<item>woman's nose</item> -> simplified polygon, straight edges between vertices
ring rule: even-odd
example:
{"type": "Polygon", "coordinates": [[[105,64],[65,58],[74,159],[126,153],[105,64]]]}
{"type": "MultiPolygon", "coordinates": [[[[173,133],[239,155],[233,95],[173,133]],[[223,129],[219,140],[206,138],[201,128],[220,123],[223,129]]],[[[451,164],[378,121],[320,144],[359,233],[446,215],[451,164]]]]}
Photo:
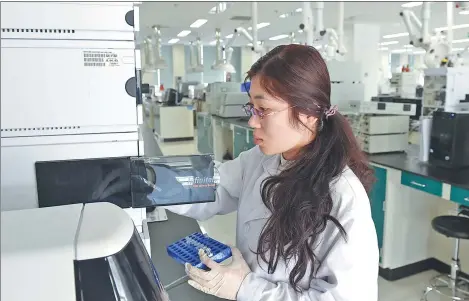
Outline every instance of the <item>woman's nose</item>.
{"type": "Polygon", "coordinates": [[[260,126],[259,117],[255,115],[252,115],[249,120],[248,123],[248,125],[252,128],[260,128],[260,126]]]}

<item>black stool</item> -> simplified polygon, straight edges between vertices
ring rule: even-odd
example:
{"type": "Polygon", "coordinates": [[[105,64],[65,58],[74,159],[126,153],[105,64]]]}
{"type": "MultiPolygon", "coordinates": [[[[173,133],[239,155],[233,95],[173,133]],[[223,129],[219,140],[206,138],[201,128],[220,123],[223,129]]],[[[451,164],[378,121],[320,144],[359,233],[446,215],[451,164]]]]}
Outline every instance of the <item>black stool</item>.
{"type": "Polygon", "coordinates": [[[441,216],[436,217],[432,221],[432,226],[434,230],[443,235],[455,239],[455,246],[453,256],[451,263],[451,270],[450,275],[439,275],[433,278],[430,282],[430,286],[428,286],[421,300],[427,300],[427,294],[431,292],[435,292],[450,299],[450,300],[457,301],[469,300],[469,280],[464,278],[459,275],[460,268],[459,259],[459,245],[460,239],[469,239],[469,218],[467,217],[459,216],[466,213],[466,208],[461,207],[461,210],[458,216],[441,216]]]}

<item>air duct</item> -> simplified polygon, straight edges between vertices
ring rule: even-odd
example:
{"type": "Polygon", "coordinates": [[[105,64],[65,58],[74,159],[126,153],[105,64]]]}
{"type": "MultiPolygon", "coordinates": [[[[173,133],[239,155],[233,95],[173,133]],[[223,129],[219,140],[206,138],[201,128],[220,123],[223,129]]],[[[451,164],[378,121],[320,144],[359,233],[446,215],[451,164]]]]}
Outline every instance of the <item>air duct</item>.
{"type": "Polygon", "coordinates": [[[231,73],[235,73],[236,71],[234,67],[230,62],[231,60],[233,49],[231,46],[232,42],[232,40],[226,44],[230,46],[231,47],[222,47],[220,39],[220,30],[216,28],[216,60],[212,66],[212,69],[226,72],[231,73]],[[226,55],[226,59],[224,58],[224,54],[226,55]]]}
{"type": "Polygon", "coordinates": [[[161,34],[159,26],[153,26],[152,28],[153,32],[151,38],[147,37],[144,42],[145,48],[144,46],[145,56],[145,68],[144,68],[146,72],[157,72],[158,69],[163,69],[167,68],[167,64],[161,54],[161,34]]]}

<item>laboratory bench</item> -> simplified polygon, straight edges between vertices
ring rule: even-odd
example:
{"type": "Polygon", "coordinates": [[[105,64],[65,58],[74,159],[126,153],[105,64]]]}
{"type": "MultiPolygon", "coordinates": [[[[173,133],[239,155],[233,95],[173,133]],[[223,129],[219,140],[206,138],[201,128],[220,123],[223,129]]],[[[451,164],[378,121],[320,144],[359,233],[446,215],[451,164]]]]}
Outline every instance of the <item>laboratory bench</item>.
{"type": "MultiPolygon", "coordinates": [[[[418,147],[412,144],[406,153],[368,155],[368,159],[375,170],[376,182],[370,194],[373,219],[376,227],[380,252],[380,275],[389,280],[395,280],[430,269],[448,273],[452,251],[453,241],[436,233],[431,226],[431,220],[438,215],[455,214],[460,205],[469,206],[469,169],[454,170],[433,166],[426,162],[420,162],[418,158],[418,147]]],[[[462,241],[461,258],[464,273],[468,273],[463,267],[469,267],[468,244],[462,241]]]]}
{"type": "MultiPolygon", "coordinates": [[[[376,181],[370,194],[372,213],[377,232],[380,251],[380,275],[389,280],[395,280],[431,269],[443,272],[448,272],[453,248],[453,241],[437,233],[432,229],[431,220],[438,215],[456,214],[459,205],[469,205],[469,169],[461,170],[452,170],[434,166],[418,161],[418,147],[410,145],[406,153],[368,155],[369,160],[375,171],[376,181]]],[[[215,153],[215,160],[222,161],[224,154],[228,151],[234,159],[243,151],[254,148],[253,131],[248,125],[247,121],[240,118],[222,118],[199,112],[197,114],[198,128],[197,146],[200,153],[215,153]]],[[[461,241],[461,261],[463,272],[467,273],[469,269],[469,242],[461,241]]]]}
{"type": "MultiPolygon", "coordinates": [[[[151,257],[154,265],[159,275],[161,282],[165,286],[186,275],[183,265],[177,262],[168,255],[166,249],[167,246],[195,232],[202,232],[196,220],[167,211],[166,212],[168,219],[165,221],[154,222],[148,223],[151,249],[151,257]]],[[[171,300],[186,301],[208,301],[223,300],[216,297],[201,292],[193,288],[186,281],[181,284],[167,291],[171,300]]]]}

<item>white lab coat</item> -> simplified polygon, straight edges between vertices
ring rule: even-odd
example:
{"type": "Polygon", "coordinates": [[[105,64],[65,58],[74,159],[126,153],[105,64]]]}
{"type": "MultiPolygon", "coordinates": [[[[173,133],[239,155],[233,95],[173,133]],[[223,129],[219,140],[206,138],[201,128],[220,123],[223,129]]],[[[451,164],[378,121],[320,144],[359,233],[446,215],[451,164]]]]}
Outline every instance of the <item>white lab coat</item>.
{"type": "MultiPolygon", "coordinates": [[[[287,267],[284,261],[280,261],[274,274],[267,274],[267,265],[259,258],[260,265],[256,256],[251,250],[256,251],[260,233],[270,213],[261,200],[260,189],[261,182],[268,176],[279,172],[280,155],[266,156],[256,147],[242,153],[238,158],[222,164],[219,168],[220,176],[220,183],[216,202],[203,204],[174,206],[167,207],[170,211],[199,220],[205,220],[217,214],[227,214],[238,209],[237,220],[237,246],[252,271],[243,282],[236,298],[240,301],[306,300],[337,301],[378,301],[378,279],[379,255],[376,232],[371,216],[370,203],[364,188],[353,172],[348,168],[330,185],[334,204],[331,215],[337,218],[347,232],[348,241],[344,240],[335,225],[329,222],[325,230],[315,244],[315,253],[322,262],[314,279],[310,282],[307,276],[300,281],[300,285],[305,292],[298,293],[290,286],[288,276],[294,264],[290,262],[287,267]]],[[[309,266],[306,276],[310,270],[309,266]]]]}

